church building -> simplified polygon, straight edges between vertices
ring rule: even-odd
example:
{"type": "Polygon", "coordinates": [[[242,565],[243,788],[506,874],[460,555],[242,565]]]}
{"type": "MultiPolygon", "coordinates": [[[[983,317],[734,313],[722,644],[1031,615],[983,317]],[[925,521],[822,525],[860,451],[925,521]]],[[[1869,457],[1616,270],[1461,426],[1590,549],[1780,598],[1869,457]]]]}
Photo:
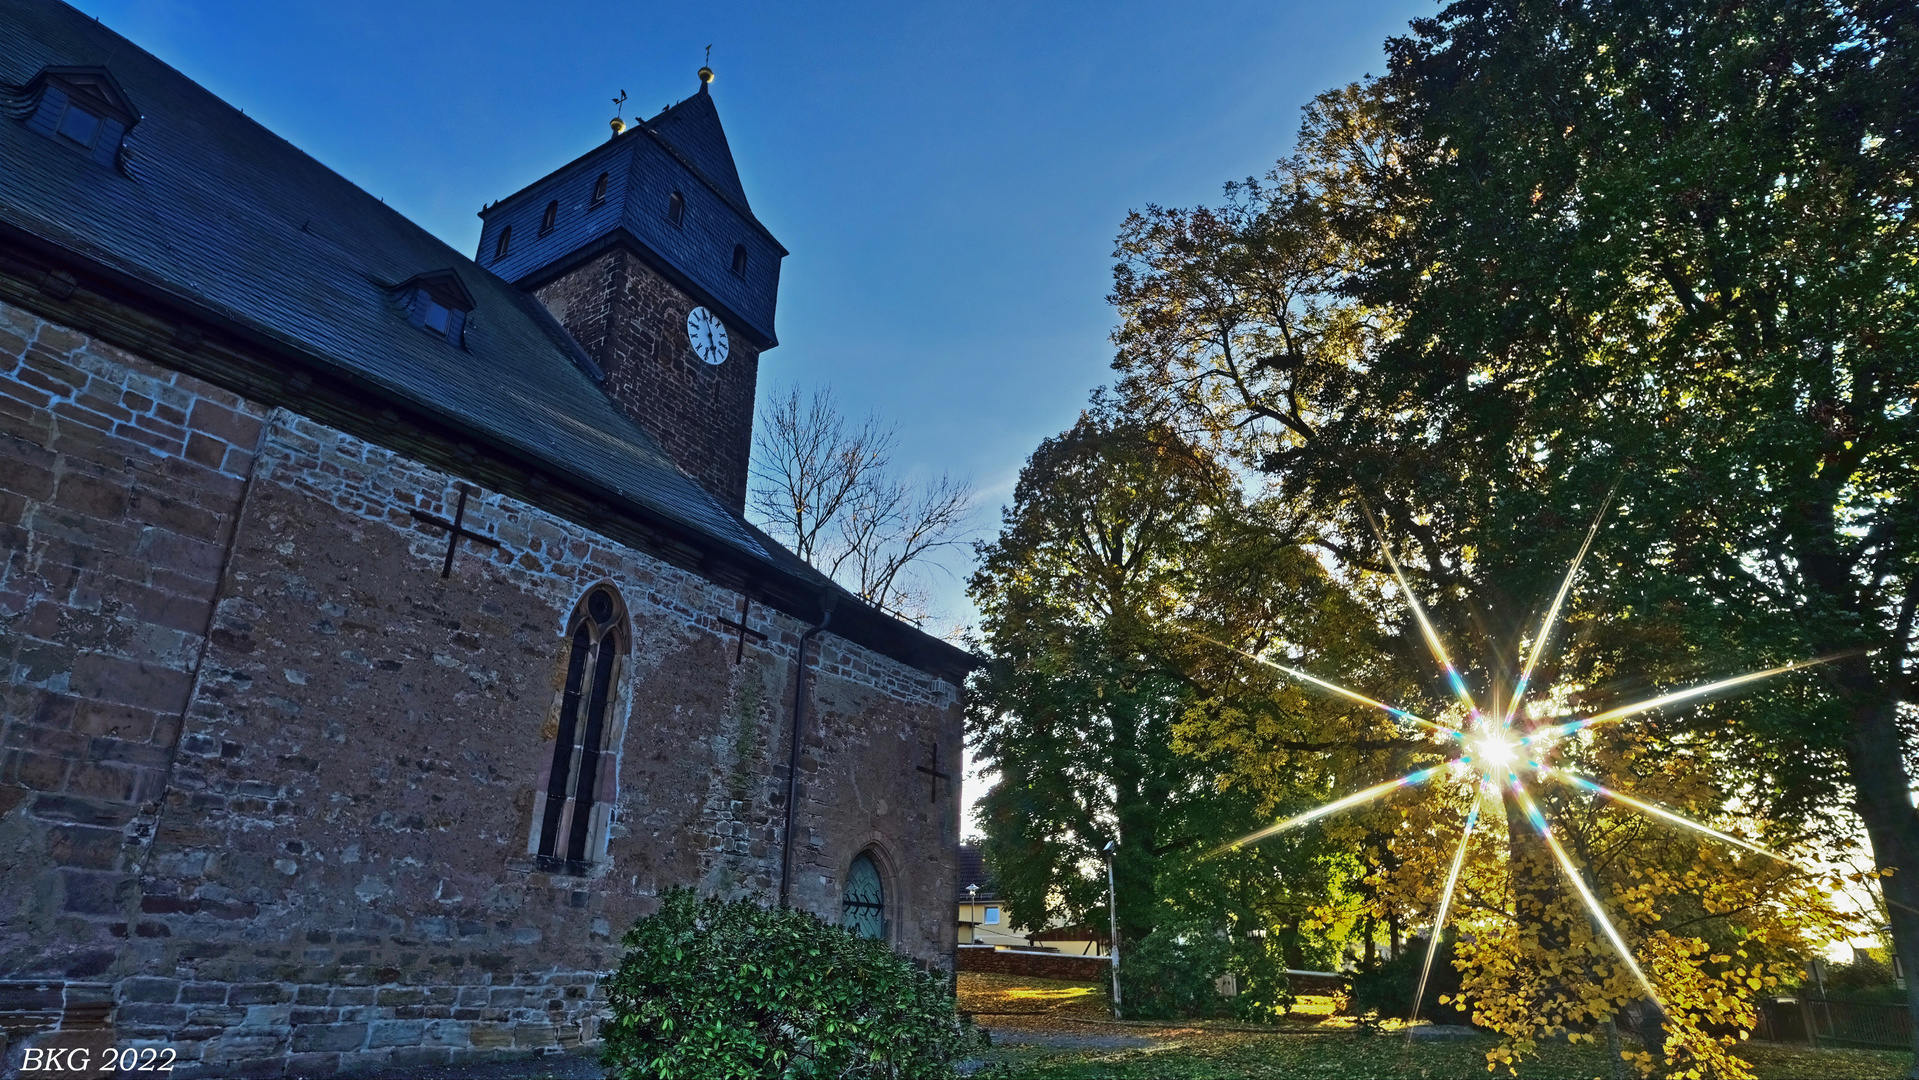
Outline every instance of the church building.
{"type": "Polygon", "coordinates": [[[953,965],[962,682],[974,658],[840,589],[744,519],[758,363],[773,346],[783,247],[750,209],[703,68],[694,92],[483,210],[479,251],[466,257],[98,22],[55,0],[0,0],[0,839],[0,1026],[8,1075],[35,1049],[143,1047],[168,1055],[172,1076],[319,1076],[590,1048],[622,933],[672,885],[807,909],[934,967],[953,965]]]}

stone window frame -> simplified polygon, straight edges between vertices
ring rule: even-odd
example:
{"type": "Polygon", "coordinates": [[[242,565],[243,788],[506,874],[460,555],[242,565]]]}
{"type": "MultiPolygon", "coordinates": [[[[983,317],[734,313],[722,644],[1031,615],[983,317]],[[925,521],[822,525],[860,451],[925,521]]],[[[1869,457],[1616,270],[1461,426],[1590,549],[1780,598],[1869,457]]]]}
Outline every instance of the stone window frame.
{"type": "Polygon", "coordinates": [[[584,591],[567,619],[553,679],[554,693],[541,730],[541,763],[537,776],[526,852],[538,870],[573,877],[595,876],[605,870],[627,722],[633,694],[630,673],[633,640],[630,613],[618,588],[610,582],[599,582],[584,591]],[[583,820],[580,816],[583,766],[588,763],[587,740],[594,721],[592,707],[602,657],[607,665],[599,738],[590,758],[594,771],[583,820]],[[553,790],[569,696],[574,697],[573,732],[567,747],[559,792],[553,790]],[[605,618],[593,609],[597,596],[607,599],[605,618]],[[573,679],[576,655],[580,661],[577,684],[573,679]]]}
{"type": "Polygon", "coordinates": [[[843,864],[835,890],[839,906],[839,923],[844,924],[845,893],[853,865],[862,857],[870,859],[879,878],[882,892],[881,934],[878,940],[898,948],[904,922],[902,897],[894,861],[881,843],[872,841],[862,846],[843,864]]]}

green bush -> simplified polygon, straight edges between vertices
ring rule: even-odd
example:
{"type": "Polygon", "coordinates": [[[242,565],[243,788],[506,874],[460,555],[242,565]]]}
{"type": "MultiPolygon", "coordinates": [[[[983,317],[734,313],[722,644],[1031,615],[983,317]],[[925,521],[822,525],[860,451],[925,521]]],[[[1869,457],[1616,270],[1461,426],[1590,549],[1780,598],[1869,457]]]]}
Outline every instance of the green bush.
{"type": "Polygon", "coordinates": [[[1901,1002],[1906,1000],[1906,992],[1896,984],[1892,967],[1880,958],[1883,952],[1873,949],[1872,953],[1858,956],[1853,962],[1831,965],[1825,973],[1824,984],[1828,998],[1859,1002],[1901,1002]]]}
{"type": "Polygon", "coordinates": [[[663,892],[658,914],[639,920],[624,938],[625,956],[605,985],[612,1016],[604,1027],[602,1062],[618,1077],[920,1078],[953,1076],[957,1062],[985,1048],[985,1036],[957,1010],[948,974],[921,968],[877,941],[861,938],[805,912],[701,897],[686,888],[663,892]]]}
{"type": "Polygon", "coordinates": [[[1237,943],[1229,968],[1238,980],[1238,995],[1230,1000],[1229,1008],[1236,1019],[1259,1023],[1271,1023],[1288,1015],[1297,1002],[1297,996],[1292,992],[1286,970],[1284,940],[1271,934],[1245,938],[1237,943]]]}
{"type": "Polygon", "coordinates": [[[1232,945],[1227,936],[1209,923],[1197,922],[1165,922],[1135,943],[1122,944],[1119,974],[1123,1017],[1130,1019],[1167,1019],[1216,1017],[1230,1011],[1230,1002],[1219,994],[1214,980],[1228,971],[1232,945]]]}
{"type": "MultiPolygon", "coordinates": [[[[1398,956],[1355,973],[1352,980],[1350,1011],[1364,1020],[1404,1019],[1410,1010],[1427,953],[1428,938],[1415,938],[1408,941],[1398,956]]],[[[1425,989],[1419,1012],[1421,1018],[1437,1024],[1470,1024],[1470,1014],[1438,1001],[1441,996],[1458,997],[1462,980],[1454,964],[1454,947],[1449,937],[1442,937],[1425,989]]]]}

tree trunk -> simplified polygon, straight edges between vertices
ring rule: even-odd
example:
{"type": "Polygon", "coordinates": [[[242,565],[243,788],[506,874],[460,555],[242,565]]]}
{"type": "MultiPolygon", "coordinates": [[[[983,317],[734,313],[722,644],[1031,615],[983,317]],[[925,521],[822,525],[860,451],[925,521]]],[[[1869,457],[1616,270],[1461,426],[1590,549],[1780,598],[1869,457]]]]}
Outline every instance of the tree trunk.
{"type": "Polygon", "coordinates": [[[1893,872],[1881,880],[1894,946],[1907,987],[1908,1007],[1915,1035],[1914,1061],[1906,1076],[1919,1080],[1919,978],[1919,877],[1919,815],[1912,802],[1910,781],[1904,763],[1905,745],[1897,724],[1897,703],[1861,659],[1849,664],[1841,680],[1855,701],[1851,731],[1847,743],[1848,761],[1855,789],[1856,809],[1866,828],[1877,868],[1893,872]]]}

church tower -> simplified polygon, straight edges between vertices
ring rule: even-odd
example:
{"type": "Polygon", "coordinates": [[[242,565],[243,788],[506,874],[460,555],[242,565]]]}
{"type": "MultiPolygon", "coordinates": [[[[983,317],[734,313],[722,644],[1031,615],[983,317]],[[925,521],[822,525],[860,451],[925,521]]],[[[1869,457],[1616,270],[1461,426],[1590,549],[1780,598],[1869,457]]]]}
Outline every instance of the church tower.
{"type": "Polygon", "coordinates": [[[610,141],[484,210],[477,262],[540,299],[605,375],[603,387],[623,411],[648,431],[678,466],[734,511],[744,510],[759,355],[776,344],[774,317],[781,260],[787,252],[750,210],[709,89],[713,73],[702,67],[697,94],[628,129],[616,119],[610,141]]]}

